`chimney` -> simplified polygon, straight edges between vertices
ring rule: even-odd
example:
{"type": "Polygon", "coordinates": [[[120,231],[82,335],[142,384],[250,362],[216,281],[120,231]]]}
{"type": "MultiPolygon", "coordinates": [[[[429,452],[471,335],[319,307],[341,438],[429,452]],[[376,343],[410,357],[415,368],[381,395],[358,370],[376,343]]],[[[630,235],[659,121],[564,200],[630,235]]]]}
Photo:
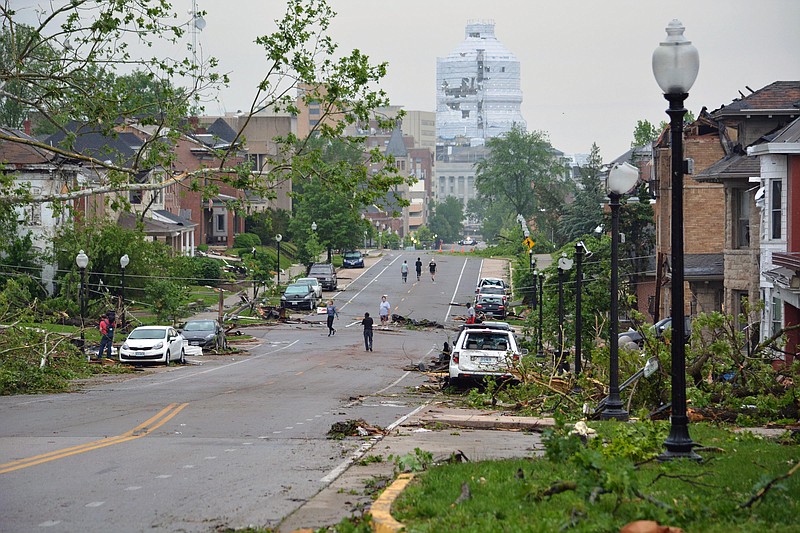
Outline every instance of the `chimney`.
{"type": "Polygon", "coordinates": [[[24,133],[27,135],[32,135],[32,124],[30,119],[26,119],[23,121],[23,125],[24,133]]]}

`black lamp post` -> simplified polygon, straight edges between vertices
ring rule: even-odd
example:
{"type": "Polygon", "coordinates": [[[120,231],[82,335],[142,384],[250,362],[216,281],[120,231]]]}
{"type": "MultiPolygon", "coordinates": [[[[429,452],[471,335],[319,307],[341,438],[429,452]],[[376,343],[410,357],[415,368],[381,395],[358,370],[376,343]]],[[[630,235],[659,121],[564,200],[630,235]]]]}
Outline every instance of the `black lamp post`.
{"type": "Polygon", "coordinates": [[[534,271],[535,283],[538,282],[539,305],[538,308],[538,332],[537,355],[539,357],[544,357],[542,337],[543,319],[543,289],[544,275],[542,272],[534,271]]]}
{"type": "Polygon", "coordinates": [[[528,250],[529,256],[529,273],[532,280],[533,285],[531,290],[532,296],[532,305],[534,309],[537,304],[537,300],[536,281],[534,277],[535,258],[534,257],[533,250],[532,248],[528,250]]]}
{"type": "Polygon", "coordinates": [[[669,103],[671,158],[671,261],[672,265],[671,296],[672,335],[671,350],[671,399],[672,407],[670,432],[664,444],[666,449],[659,457],[660,461],[682,458],[699,460],[700,456],[693,452],[694,443],[689,435],[686,403],[684,293],[683,182],[684,169],[683,150],[683,120],[686,112],[684,102],[699,70],[699,56],[697,50],[683,35],[685,27],[677,20],[672,20],[666,28],[668,36],[653,53],[652,65],[655,78],[669,103]]]}
{"type": "Polygon", "coordinates": [[[639,176],[639,170],[629,163],[625,162],[611,167],[608,174],[607,181],[608,195],[610,199],[611,217],[611,252],[610,321],[609,333],[610,351],[609,392],[605,403],[605,407],[601,414],[601,419],[609,419],[628,420],[628,412],[624,409],[620,394],[619,382],[618,317],[619,268],[618,264],[619,248],[619,221],[620,199],[622,195],[630,191],[637,183],[639,176]]]}
{"type": "Polygon", "coordinates": [[[121,320],[122,331],[125,331],[126,325],[125,295],[125,272],[126,268],[130,261],[129,256],[126,254],[120,258],[121,276],[120,310],[122,315],[122,322],[121,320]]]}
{"type": "Polygon", "coordinates": [[[282,234],[276,234],[275,238],[277,243],[277,266],[276,270],[277,278],[277,285],[279,291],[280,289],[280,251],[282,238],[282,234]]]}
{"type": "Polygon", "coordinates": [[[75,260],[80,272],[80,283],[79,304],[81,328],[80,333],[80,342],[82,353],[85,353],[85,342],[84,325],[86,310],[85,272],[88,265],[89,259],[82,248],[77,255],[75,260]]]}
{"type": "Polygon", "coordinates": [[[575,357],[574,370],[576,375],[580,374],[582,370],[582,298],[582,261],[584,256],[591,257],[592,253],[587,249],[582,240],[576,244],[575,262],[576,266],[576,304],[575,327],[575,357]]]}
{"type": "Polygon", "coordinates": [[[557,365],[560,367],[564,361],[564,302],[563,285],[566,272],[572,268],[573,260],[567,258],[564,252],[557,262],[558,268],[558,291],[559,295],[558,312],[558,361],[557,365]]]}

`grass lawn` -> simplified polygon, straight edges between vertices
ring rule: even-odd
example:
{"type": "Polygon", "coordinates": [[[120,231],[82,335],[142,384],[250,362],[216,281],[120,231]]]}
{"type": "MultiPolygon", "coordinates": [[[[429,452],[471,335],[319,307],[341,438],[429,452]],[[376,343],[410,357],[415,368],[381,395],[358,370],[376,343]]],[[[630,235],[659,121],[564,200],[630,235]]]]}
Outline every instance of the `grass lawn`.
{"type": "Polygon", "coordinates": [[[436,467],[419,475],[394,504],[393,515],[411,532],[486,532],[490,531],[549,532],[559,531],[600,532],[618,531],[623,525],[636,520],[653,520],[691,532],[800,532],[800,474],[782,480],[750,505],[745,505],[765,483],[789,472],[800,460],[800,449],[797,440],[782,444],[746,433],[736,434],[723,428],[700,424],[691,425],[692,439],[704,447],[700,452],[704,462],[681,461],[660,463],[651,457],[660,450],[667,424],[659,423],[657,433],[644,438],[629,427],[614,430],[617,438],[612,438],[609,426],[634,426],[629,424],[591,422],[590,426],[598,429],[603,445],[583,445],[577,437],[559,437],[551,441],[552,457],[446,465],[436,467]],[[642,453],[645,439],[659,445],[645,457],[634,460],[622,456],[636,448],[632,455],[642,453]],[[465,484],[469,487],[470,498],[457,502],[465,484]]]}

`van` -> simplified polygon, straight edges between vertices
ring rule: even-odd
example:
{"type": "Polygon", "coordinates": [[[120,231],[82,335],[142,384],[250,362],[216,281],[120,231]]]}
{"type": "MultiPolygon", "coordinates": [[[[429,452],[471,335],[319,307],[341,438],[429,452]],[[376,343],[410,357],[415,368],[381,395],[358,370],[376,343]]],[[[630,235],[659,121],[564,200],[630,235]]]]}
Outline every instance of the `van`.
{"type": "Polygon", "coordinates": [[[316,263],[311,266],[309,273],[309,277],[317,278],[324,290],[336,290],[338,287],[338,280],[336,271],[332,264],[328,263],[316,263]]]}

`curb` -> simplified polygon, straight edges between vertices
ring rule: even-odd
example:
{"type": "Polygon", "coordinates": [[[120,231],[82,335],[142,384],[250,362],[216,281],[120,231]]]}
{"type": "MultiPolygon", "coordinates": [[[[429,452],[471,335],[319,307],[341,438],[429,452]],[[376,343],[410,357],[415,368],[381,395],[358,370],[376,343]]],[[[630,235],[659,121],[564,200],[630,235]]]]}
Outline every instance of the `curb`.
{"type": "Polygon", "coordinates": [[[388,487],[372,505],[370,511],[372,518],[372,530],[377,533],[394,533],[403,530],[405,526],[393,518],[390,513],[392,504],[413,478],[414,474],[409,473],[399,474],[397,479],[388,487]]]}

